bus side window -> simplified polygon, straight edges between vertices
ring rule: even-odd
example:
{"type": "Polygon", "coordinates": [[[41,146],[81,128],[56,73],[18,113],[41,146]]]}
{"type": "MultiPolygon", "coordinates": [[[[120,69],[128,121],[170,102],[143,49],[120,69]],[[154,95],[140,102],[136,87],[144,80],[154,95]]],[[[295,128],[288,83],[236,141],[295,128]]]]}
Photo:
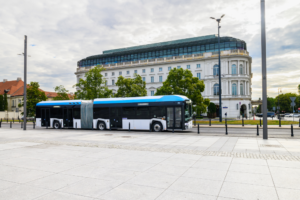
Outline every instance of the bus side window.
{"type": "Polygon", "coordinates": [[[50,111],[50,116],[51,118],[55,118],[62,119],[63,118],[62,113],[62,109],[60,108],[51,108],[50,111]]]}
{"type": "Polygon", "coordinates": [[[109,108],[105,107],[107,108],[94,108],[94,119],[101,118],[105,119],[109,119],[109,108]]]}
{"type": "Polygon", "coordinates": [[[123,117],[129,119],[136,119],[136,114],[135,107],[123,107],[123,117]]]}
{"type": "Polygon", "coordinates": [[[73,108],[73,118],[76,119],[81,119],[80,114],[80,108],[73,108]]]}
{"type": "Polygon", "coordinates": [[[155,118],[162,117],[166,116],[165,109],[165,107],[150,107],[150,118],[155,118]]]}
{"type": "Polygon", "coordinates": [[[150,119],[150,116],[149,107],[137,107],[137,119],[150,119]]]}

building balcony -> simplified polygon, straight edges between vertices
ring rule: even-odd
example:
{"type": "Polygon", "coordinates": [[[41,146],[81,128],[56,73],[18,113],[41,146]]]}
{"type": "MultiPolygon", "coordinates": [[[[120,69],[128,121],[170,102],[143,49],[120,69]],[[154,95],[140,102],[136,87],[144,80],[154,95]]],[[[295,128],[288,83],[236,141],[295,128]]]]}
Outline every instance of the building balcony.
{"type": "MultiPolygon", "coordinates": [[[[238,95],[224,94],[223,96],[222,94],[222,99],[225,98],[223,99],[228,98],[239,98],[244,99],[251,98],[251,95],[238,95]]],[[[215,99],[219,99],[219,95],[206,95],[202,94],[204,98],[215,99]]]]}
{"type": "MultiPolygon", "coordinates": [[[[252,79],[252,73],[250,74],[222,74],[221,78],[230,78],[234,77],[235,78],[240,77],[249,78],[251,76],[252,79]]],[[[217,75],[205,75],[205,79],[217,79],[220,77],[217,75]]]]}
{"type": "MultiPolygon", "coordinates": [[[[203,59],[210,58],[218,57],[218,52],[207,52],[205,53],[193,54],[178,56],[160,58],[152,59],[141,60],[125,62],[103,65],[104,68],[109,69],[126,67],[135,66],[139,66],[152,65],[162,63],[166,64],[167,63],[175,63],[179,61],[186,61],[199,60],[203,59]]],[[[224,51],[221,51],[221,57],[224,56],[238,55],[249,56],[249,52],[245,50],[228,50],[224,51]]],[[[84,67],[79,67],[77,68],[77,72],[85,72],[96,66],[98,64],[92,64],[92,65],[84,67]]]]}

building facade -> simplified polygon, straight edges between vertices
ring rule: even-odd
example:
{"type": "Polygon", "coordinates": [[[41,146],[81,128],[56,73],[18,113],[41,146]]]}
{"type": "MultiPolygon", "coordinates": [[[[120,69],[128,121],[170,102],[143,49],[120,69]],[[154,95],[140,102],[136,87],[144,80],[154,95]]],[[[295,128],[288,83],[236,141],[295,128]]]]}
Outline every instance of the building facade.
{"type": "Polygon", "coordinates": [[[251,67],[252,59],[247,51],[246,43],[244,41],[230,37],[221,37],[221,69],[222,91],[222,106],[219,105],[219,77],[218,54],[218,39],[216,35],[205,36],[152,44],[120,49],[105,51],[100,55],[93,56],[83,59],[78,62],[76,74],[78,83],[80,78],[84,78],[86,72],[97,65],[102,65],[106,70],[102,72],[108,86],[115,94],[118,88],[114,85],[120,75],[126,78],[133,78],[135,73],[141,75],[146,84],[148,95],[154,95],[157,90],[167,78],[169,71],[173,68],[181,68],[190,70],[194,76],[204,81],[205,89],[202,94],[204,98],[208,98],[217,105],[217,111],[221,106],[223,118],[227,112],[227,117],[249,116],[251,111],[251,77],[252,79],[251,67]]]}

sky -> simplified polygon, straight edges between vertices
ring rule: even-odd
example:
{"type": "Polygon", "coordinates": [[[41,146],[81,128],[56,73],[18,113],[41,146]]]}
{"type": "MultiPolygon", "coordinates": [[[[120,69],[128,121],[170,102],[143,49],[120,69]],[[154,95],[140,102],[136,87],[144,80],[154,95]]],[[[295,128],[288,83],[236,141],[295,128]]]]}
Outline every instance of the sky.
{"type": "MultiPolygon", "coordinates": [[[[104,50],[134,46],[207,35],[217,34],[217,23],[209,18],[225,15],[221,23],[221,36],[231,36],[245,41],[252,60],[252,99],[262,98],[261,55],[261,28],[260,1],[230,0],[125,0],[82,0],[78,1],[70,0],[0,0],[0,82],[4,79],[15,80],[19,77],[23,77],[23,56],[17,55],[24,52],[24,35],[28,36],[28,66],[28,83],[32,81],[39,82],[41,89],[48,91],[54,91],[54,86],[63,85],[70,91],[76,91],[73,86],[76,82],[75,72],[77,67],[77,61],[92,55],[102,54],[104,50]]],[[[266,0],[267,69],[267,84],[269,97],[276,97],[279,87],[284,94],[290,92],[297,93],[297,84],[300,84],[300,67],[298,63],[300,58],[300,1],[294,0],[266,0]]]]}

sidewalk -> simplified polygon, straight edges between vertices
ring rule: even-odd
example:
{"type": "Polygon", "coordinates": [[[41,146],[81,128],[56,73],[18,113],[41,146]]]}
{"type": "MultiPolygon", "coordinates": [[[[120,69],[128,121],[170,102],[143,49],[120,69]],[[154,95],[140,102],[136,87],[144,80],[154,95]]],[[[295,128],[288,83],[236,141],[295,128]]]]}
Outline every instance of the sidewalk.
{"type": "MultiPolygon", "coordinates": [[[[237,125],[227,124],[227,127],[234,128],[249,128],[254,129],[252,128],[257,128],[257,125],[247,125],[241,126],[243,125],[237,125]]],[[[278,126],[280,125],[268,125],[268,129],[291,129],[291,125],[281,125],[281,127],[278,126]]],[[[210,126],[207,124],[200,124],[200,127],[209,128],[223,128],[226,126],[223,124],[213,124],[210,126]]],[[[300,129],[299,125],[294,124],[293,127],[293,129],[300,129]]],[[[196,126],[194,124],[193,127],[196,128],[198,127],[198,123],[196,126]]],[[[263,125],[260,127],[259,125],[259,128],[264,128],[263,127],[263,125]]]]}

